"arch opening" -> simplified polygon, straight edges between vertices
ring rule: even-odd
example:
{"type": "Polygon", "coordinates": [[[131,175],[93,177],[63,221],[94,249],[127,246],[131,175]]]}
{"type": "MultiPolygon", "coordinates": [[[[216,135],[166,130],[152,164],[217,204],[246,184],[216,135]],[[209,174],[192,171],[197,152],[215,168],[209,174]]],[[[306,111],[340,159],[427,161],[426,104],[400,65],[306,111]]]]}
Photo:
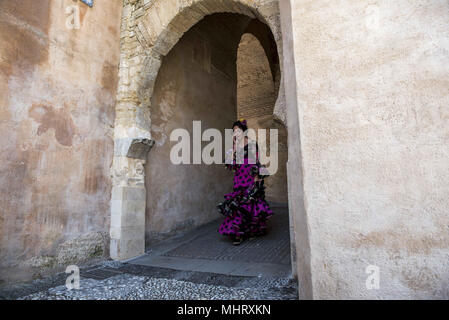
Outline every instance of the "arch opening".
{"type": "MultiPolygon", "coordinates": [[[[114,136],[115,146],[111,174],[113,181],[111,205],[111,259],[122,260],[138,256],[145,252],[145,238],[149,239],[155,234],[147,230],[146,212],[149,199],[147,199],[148,172],[152,155],[150,150],[154,144],[156,149],[161,130],[157,125],[153,125],[152,121],[158,122],[157,112],[153,105],[155,87],[163,62],[184,34],[204,18],[216,14],[233,13],[245,18],[247,22],[241,25],[235,48],[236,56],[239,40],[244,33],[250,33],[256,36],[264,49],[269,62],[276,95],[272,122],[286,132],[286,110],[284,86],[282,78],[282,46],[279,4],[277,0],[257,0],[249,2],[245,0],[214,1],[206,0],[156,0],[148,2],[137,0],[124,0],[125,9],[122,18],[122,32],[121,53],[114,136]],[[262,24],[268,32],[269,42],[261,38],[252,25],[262,24]]],[[[296,259],[293,212],[290,208],[289,216],[290,222],[290,242],[292,249],[292,274],[296,277],[296,259]]],[[[207,50],[203,52],[197,48],[196,56],[208,55],[207,50]]],[[[194,225],[187,223],[176,232],[194,225]]],[[[167,233],[162,238],[171,234],[167,233]]]]}
{"type": "MultiPolygon", "coordinates": [[[[186,129],[193,140],[195,133],[193,127],[193,121],[201,121],[201,133],[210,128],[214,128],[224,133],[238,117],[244,115],[248,120],[250,127],[256,129],[281,129],[281,145],[285,146],[286,130],[276,125],[273,114],[278,88],[276,84],[278,57],[267,56],[266,49],[274,45],[267,43],[265,49],[259,39],[270,39],[270,35],[265,35],[269,28],[259,28],[252,18],[240,14],[228,13],[217,13],[207,16],[188,30],[162,60],[150,99],[151,109],[151,135],[155,143],[147,158],[145,170],[146,200],[145,225],[145,245],[147,252],[159,247],[152,259],[158,260],[157,255],[163,255],[179,261],[183,259],[210,261],[210,269],[204,264],[205,271],[213,272],[214,260],[219,259],[253,264],[253,268],[246,268],[246,275],[256,275],[265,263],[271,263],[273,267],[266,275],[291,275],[290,249],[285,164],[288,152],[281,148],[280,167],[278,173],[268,178],[267,198],[276,214],[270,222],[270,234],[266,239],[262,237],[248,247],[248,251],[253,246],[254,254],[247,256],[236,256],[229,240],[219,235],[217,231],[222,218],[218,213],[216,205],[223,200],[224,195],[232,190],[232,172],[227,171],[222,164],[175,165],[170,162],[170,150],[179,141],[170,141],[170,134],[176,129],[186,129]],[[205,232],[196,238],[192,243],[186,243],[182,240],[200,230],[205,232]],[[167,239],[182,235],[178,242],[171,241],[170,250],[163,249],[167,239]],[[248,100],[248,89],[255,94],[248,100]],[[272,248],[271,254],[266,254],[268,248],[272,248]],[[251,37],[253,41],[248,42],[246,37],[251,37]],[[250,89],[248,81],[253,82],[250,89]],[[256,30],[258,38],[253,35],[256,30]]],[[[224,268],[221,273],[242,272],[231,268],[224,268]]],[[[202,149],[210,142],[202,142],[202,149]]]]}

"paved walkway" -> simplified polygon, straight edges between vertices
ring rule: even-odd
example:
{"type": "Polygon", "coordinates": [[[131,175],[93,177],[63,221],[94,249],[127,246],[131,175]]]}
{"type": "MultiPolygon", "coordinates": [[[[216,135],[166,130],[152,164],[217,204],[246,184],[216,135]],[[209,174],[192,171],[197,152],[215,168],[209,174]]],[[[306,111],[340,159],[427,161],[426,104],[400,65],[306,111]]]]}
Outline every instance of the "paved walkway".
{"type": "Polygon", "coordinates": [[[130,264],[174,269],[179,270],[203,272],[239,276],[288,277],[291,273],[290,248],[290,241],[288,221],[288,209],[284,207],[272,207],[276,214],[270,219],[268,235],[252,240],[248,240],[237,246],[233,246],[231,241],[217,232],[221,219],[217,220],[177,237],[165,241],[153,247],[144,255],[126,262],[130,264]]]}

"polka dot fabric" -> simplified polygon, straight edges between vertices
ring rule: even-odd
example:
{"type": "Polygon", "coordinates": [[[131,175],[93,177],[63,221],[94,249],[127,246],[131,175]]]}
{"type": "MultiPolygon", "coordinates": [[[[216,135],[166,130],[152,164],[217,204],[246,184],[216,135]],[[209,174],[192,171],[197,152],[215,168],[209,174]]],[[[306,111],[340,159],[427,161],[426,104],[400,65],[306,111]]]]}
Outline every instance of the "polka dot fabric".
{"type": "Polygon", "coordinates": [[[258,154],[256,151],[256,163],[252,164],[248,159],[248,147],[245,145],[244,160],[242,164],[236,164],[235,158],[232,164],[227,164],[227,168],[234,171],[234,179],[233,183],[234,191],[224,195],[225,200],[218,205],[219,212],[226,217],[219,227],[218,231],[221,235],[249,237],[265,235],[267,226],[267,219],[274,214],[265,200],[264,187],[263,180],[256,183],[255,177],[260,168],[260,164],[258,160],[258,154]]]}

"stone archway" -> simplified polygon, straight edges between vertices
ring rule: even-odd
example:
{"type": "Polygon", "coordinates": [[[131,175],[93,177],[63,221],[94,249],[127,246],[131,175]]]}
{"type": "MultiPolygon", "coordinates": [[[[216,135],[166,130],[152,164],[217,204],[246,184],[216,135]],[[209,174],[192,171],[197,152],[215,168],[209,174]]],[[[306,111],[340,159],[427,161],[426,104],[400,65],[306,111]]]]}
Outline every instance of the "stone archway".
{"type": "MultiPolygon", "coordinates": [[[[157,0],[150,1],[136,0],[125,0],[122,19],[121,40],[121,51],[114,137],[114,155],[111,171],[113,184],[111,202],[111,225],[110,229],[111,243],[110,247],[111,257],[116,260],[125,260],[143,254],[145,250],[145,216],[146,196],[144,167],[147,155],[153,144],[151,133],[151,99],[157,75],[163,58],[178,41],[187,30],[208,15],[221,12],[238,13],[257,19],[269,26],[277,46],[279,61],[283,61],[279,5],[277,0],[157,0]]],[[[279,67],[280,78],[278,76],[279,90],[274,109],[275,119],[286,124],[286,110],[282,66],[280,62],[279,67]]],[[[290,217],[293,273],[296,274],[296,256],[292,217],[290,217]]]]}

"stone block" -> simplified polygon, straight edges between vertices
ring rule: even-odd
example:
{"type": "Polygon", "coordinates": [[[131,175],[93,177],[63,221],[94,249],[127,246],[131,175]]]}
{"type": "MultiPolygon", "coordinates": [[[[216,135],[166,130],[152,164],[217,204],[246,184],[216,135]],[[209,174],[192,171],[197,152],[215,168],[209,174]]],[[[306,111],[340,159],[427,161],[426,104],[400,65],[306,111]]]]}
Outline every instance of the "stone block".
{"type": "Polygon", "coordinates": [[[110,250],[111,258],[115,260],[123,260],[138,256],[145,252],[145,237],[144,226],[139,227],[120,228],[119,237],[116,237],[117,233],[111,227],[111,235],[110,250]]]}
{"type": "Polygon", "coordinates": [[[154,140],[144,139],[133,139],[130,145],[127,153],[126,156],[130,158],[140,159],[145,160],[147,155],[151,148],[154,144],[154,140]]]}
{"type": "Polygon", "coordinates": [[[123,201],[122,205],[121,226],[123,228],[140,226],[145,225],[145,213],[146,201],[123,201]]]}
{"type": "Polygon", "coordinates": [[[121,138],[115,140],[114,149],[114,156],[125,156],[129,158],[145,160],[148,153],[151,148],[154,144],[153,140],[142,138],[134,139],[136,138],[121,138]]]}

